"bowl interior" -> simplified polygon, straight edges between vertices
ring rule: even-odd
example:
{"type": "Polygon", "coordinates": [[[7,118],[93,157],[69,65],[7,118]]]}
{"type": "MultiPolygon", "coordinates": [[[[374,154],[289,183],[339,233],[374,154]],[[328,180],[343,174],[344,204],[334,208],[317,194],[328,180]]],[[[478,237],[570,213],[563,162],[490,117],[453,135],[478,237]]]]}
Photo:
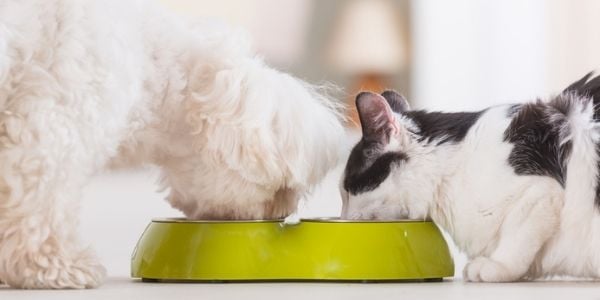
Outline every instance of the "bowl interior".
{"type": "MultiPolygon", "coordinates": [[[[283,223],[285,219],[259,219],[237,220],[223,220],[211,219],[197,220],[182,218],[156,218],[151,220],[152,222],[163,223],[236,223],[283,223]]],[[[421,222],[431,222],[426,220],[409,219],[379,220],[366,220],[344,219],[337,217],[316,217],[312,218],[304,218],[300,219],[301,222],[320,223],[398,223],[421,222]]]]}

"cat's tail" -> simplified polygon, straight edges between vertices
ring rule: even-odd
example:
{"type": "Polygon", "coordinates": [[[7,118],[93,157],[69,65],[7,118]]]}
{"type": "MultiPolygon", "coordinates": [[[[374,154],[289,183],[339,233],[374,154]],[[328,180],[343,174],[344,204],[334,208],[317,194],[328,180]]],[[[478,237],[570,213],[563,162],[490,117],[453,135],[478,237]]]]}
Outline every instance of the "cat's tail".
{"type": "Polygon", "coordinates": [[[594,73],[589,73],[585,77],[569,86],[563,93],[569,100],[569,107],[567,116],[568,126],[566,137],[562,142],[571,144],[571,149],[567,164],[567,169],[565,185],[565,200],[562,217],[563,221],[574,226],[591,220],[600,208],[599,163],[600,146],[598,139],[600,127],[598,127],[598,103],[600,103],[600,76],[590,79],[594,73]]]}

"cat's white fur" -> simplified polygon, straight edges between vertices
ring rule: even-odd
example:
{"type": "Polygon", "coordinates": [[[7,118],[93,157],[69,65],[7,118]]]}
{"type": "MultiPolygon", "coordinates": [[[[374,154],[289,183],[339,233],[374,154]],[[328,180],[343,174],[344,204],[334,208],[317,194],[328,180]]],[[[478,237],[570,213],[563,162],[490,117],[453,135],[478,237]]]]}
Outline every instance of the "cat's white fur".
{"type": "MultiPolygon", "coordinates": [[[[106,273],[91,251],[79,243],[77,235],[78,209],[82,187],[93,174],[109,165],[134,166],[146,163],[156,164],[162,169],[170,203],[191,218],[268,218],[285,216],[295,210],[298,197],[311,188],[336,163],[339,140],[344,134],[332,102],[312,86],[268,67],[251,50],[243,35],[212,23],[189,24],[149,1],[26,0],[22,1],[0,1],[0,280],[16,288],[80,288],[98,286],[106,273]]],[[[114,210],[119,211],[119,202],[114,200],[114,210]]]]}
{"type": "Polygon", "coordinates": [[[350,195],[341,187],[344,204],[343,217],[389,219],[401,217],[416,219],[431,219],[449,233],[456,244],[470,259],[463,272],[464,279],[469,281],[501,282],[561,275],[600,278],[600,215],[594,203],[598,172],[596,146],[599,130],[593,120],[593,103],[587,99],[576,99],[567,117],[570,135],[564,134],[562,143],[571,140],[573,149],[568,162],[565,188],[554,179],[542,176],[517,176],[507,160],[513,146],[503,140],[504,133],[511,120],[508,115],[509,106],[496,106],[485,111],[461,143],[435,146],[417,142],[406,129],[409,125],[400,114],[395,114],[395,121],[400,130],[394,133],[386,151],[401,151],[407,154],[408,160],[395,166],[388,178],[372,191],[350,195]]]}

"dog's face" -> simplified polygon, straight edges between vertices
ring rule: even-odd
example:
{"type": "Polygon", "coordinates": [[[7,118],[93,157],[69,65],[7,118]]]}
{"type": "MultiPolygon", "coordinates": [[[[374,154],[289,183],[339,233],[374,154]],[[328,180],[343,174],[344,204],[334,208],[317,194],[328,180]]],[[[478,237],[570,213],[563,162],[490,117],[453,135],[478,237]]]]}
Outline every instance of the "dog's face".
{"type": "Polygon", "coordinates": [[[362,138],[351,151],[345,170],[343,180],[340,187],[343,203],[342,218],[351,219],[391,219],[411,217],[421,218],[422,210],[409,210],[414,205],[409,202],[410,198],[401,194],[397,187],[399,175],[406,171],[406,165],[410,158],[409,155],[418,144],[414,141],[411,121],[401,114],[410,108],[405,98],[393,91],[387,91],[380,95],[366,92],[358,95],[356,99],[356,104],[360,119],[362,131],[362,138]]]}
{"type": "Polygon", "coordinates": [[[188,100],[184,119],[191,130],[190,135],[176,134],[182,137],[182,147],[176,149],[179,157],[170,159],[162,164],[165,176],[165,185],[171,188],[169,202],[191,219],[273,219],[285,217],[296,210],[297,201],[315,186],[337,162],[343,131],[334,102],[319,89],[290,76],[266,67],[260,62],[242,60],[243,65],[230,66],[216,74],[201,74],[216,82],[203,82],[188,100]]]}
{"type": "Polygon", "coordinates": [[[173,164],[165,172],[165,185],[170,187],[170,193],[168,199],[172,206],[182,211],[187,218],[198,220],[232,220],[255,219],[277,219],[286,217],[295,210],[299,194],[299,189],[280,188],[278,181],[270,181],[258,182],[250,180],[237,170],[231,168],[221,160],[215,159],[210,155],[204,154],[189,158],[177,165],[173,164]]]}

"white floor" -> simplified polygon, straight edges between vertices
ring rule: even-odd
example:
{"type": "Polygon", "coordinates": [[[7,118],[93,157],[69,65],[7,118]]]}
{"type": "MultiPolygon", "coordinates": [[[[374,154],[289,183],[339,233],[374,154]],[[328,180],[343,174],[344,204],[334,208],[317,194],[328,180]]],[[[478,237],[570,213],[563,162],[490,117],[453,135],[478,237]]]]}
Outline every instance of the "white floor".
{"type": "Polygon", "coordinates": [[[147,283],[124,278],[110,278],[101,288],[93,290],[33,291],[12,290],[0,287],[0,299],[14,300],[25,299],[65,300],[72,299],[179,299],[258,299],[262,300],[275,299],[293,300],[298,299],[341,299],[345,300],[356,299],[370,299],[374,300],[387,299],[484,299],[488,300],[499,299],[542,299],[546,300],[557,299],[600,299],[600,282],[543,282],[496,284],[464,283],[460,281],[450,281],[434,283],[373,283],[369,284],[353,283],[349,284],[341,283],[235,283],[207,284],[175,283],[147,283]]]}

